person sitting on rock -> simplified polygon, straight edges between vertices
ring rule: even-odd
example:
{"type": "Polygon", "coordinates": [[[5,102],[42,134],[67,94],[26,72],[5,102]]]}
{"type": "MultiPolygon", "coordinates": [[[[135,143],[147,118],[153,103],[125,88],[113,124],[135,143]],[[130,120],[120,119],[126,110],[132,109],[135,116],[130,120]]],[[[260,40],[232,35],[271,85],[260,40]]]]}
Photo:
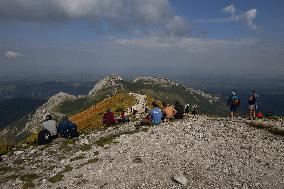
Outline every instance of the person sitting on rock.
{"type": "Polygon", "coordinates": [[[152,121],[151,120],[151,116],[152,115],[148,114],[143,118],[142,119],[140,123],[140,125],[151,125],[152,121]]]}
{"type": "Polygon", "coordinates": [[[55,120],[53,120],[51,115],[47,115],[46,118],[46,119],[42,124],[42,128],[48,130],[53,138],[56,138],[58,134],[57,133],[57,124],[55,120]]]}
{"type": "Polygon", "coordinates": [[[152,124],[157,125],[161,123],[162,117],[162,112],[157,103],[155,102],[152,103],[152,104],[154,108],[150,111],[151,118],[152,124]]]}
{"type": "Polygon", "coordinates": [[[50,142],[54,139],[58,137],[57,130],[57,124],[55,120],[52,120],[52,116],[51,115],[47,115],[45,120],[42,124],[42,130],[39,132],[38,137],[38,142],[41,146],[41,144],[46,144],[50,142]]]}
{"type": "Polygon", "coordinates": [[[169,106],[167,103],[163,102],[162,101],[163,108],[162,113],[163,111],[163,120],[168,120],[173,119],[175,115],[177,112],[174,108],[173,106],[169,106]]]}
{"type": "Polygon", "coordinates": [[[187,116],[190,112],[190,105],[187,103],[185,106],[185,111],[184,111],[187,116]]]}
{"type": "Polygon", "coordinates": [[[121,117],[117,120],[118,122],[119,123],[123,123],[130,122],[130,120],[128,114],[123,110],[122,109],[120,116],[121,117]]]}
{"type": "Polygon", "coordinates": [[[62,120],[59,122],[58,127],[58,133],[61,137],[66,138],[71,138],[78,137],[79,133],[77,131],[77,125],[69,120],[67,116],[64,116],[62,120]]]}
{"type": "Polygon", "coordinates": [[[111,109],[112,108],[108,108],[106,113],[104,114],[103,119],[103,124],[107,124],[105,125],[109,126],[113,125],[117,123],[117,121],[114,116],[114,114],[111,109]]]}
{"type": "Polygon", "coordinates": [[[184,115],[184,107],[177,99],[175,102],[174,108],[177,112],[174,117],[176,119],[183,119],[184,115]]]}

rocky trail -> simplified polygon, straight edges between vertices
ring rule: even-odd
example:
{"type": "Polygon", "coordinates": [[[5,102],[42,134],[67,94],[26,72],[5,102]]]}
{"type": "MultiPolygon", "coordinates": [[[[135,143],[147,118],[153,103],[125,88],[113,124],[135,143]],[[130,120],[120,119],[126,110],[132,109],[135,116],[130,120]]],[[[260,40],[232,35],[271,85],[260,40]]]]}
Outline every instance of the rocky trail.
{"type": "Polygon", "coordinates": [[[51,144],[42,146],[25,146],[21,149],[16,149],[8,155],[3,156],[0,165],[0,188],[132,188],[237,188],[241,189],[252,188],[263,188],[280,189],[284,188],[284,145],[283,136],[273,134],[265,130],[251,127],[243,120],[239,120],[232,122],[225,119],[212,118],[205,116],[198,116],[198,119],[193,120],[189,118],[163,124],[153,127],[143,127],[137,130],[132,122],[81,136],[76,139],[64,140],[58,139],[51,144]]]}

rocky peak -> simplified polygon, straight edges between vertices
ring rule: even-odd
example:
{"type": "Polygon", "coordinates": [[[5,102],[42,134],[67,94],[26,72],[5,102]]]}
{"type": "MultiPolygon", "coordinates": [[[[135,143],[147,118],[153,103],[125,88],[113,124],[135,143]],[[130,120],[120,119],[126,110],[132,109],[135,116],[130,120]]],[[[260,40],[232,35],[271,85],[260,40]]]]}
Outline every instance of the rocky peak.
{"type": "Polygon", "coordinates": [[[176,86],[180,85],[178,83],[167,78],[161,77],[144,76],[142,77],[138,77],[134,79],[134,83],[137,82],[142,82],[146,84],[151,84],[149,85],[154,84],[163,86],[165,87],[176,86]]]}
{"type": "Polygon", "coordinates": [[[117,74],[113,74],[108,76],[107,76],[98,82],[89,93],[89,95],[94,95],[100,90],[104,88],[118,86],[118,81],[121,81],[122,79],[123,78],[119,75],[117,74]]]}

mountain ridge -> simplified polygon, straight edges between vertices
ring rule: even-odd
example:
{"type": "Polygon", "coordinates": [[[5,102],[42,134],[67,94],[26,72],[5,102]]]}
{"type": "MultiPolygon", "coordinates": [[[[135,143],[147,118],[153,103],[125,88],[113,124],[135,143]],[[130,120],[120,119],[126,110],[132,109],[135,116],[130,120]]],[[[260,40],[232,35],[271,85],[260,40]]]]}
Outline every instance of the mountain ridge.
{"type": "MultiPolygon", "coordinates": [[[[53,96],[44,104],[37,109],[28,119],[24,126],[18,124],[11,128],[7,128],[0,132],[0,137],[9,136],[10,139],[13,136],[20,139],[26,138],[27,136],[37,132],[39,130],[41,122],[46,115],[51,113],[56,120],[60,120],[63,116],[67,115],[71,116],[81,112],[102,101],[105,99],[110,97],[119,93],[129,93],[133,92],[135,93],[139,92],[157,100],[164,100],[172,104],[175,100],[179,100],[183,103],[189,103],[190,105],[197,104],[199,107],[201,112],[214,114],[215,111],[218,114],[224,114],[225,109],[224,104],[221,103],[219,98],[210,94],[205,93],[205,92],[193,89],[180,84],[167,78],[146,76],[136,78],[130,82],[122,79],[122,77],[117,74],[112,74],[98,81],[90,91],[88,95],[82,95],[76,96],[61,92],[53,96]],[[65,109],[65,111],[61,110],[65,109]]],[[[132,107],[124,107],[128,109],[132,107]]]]}

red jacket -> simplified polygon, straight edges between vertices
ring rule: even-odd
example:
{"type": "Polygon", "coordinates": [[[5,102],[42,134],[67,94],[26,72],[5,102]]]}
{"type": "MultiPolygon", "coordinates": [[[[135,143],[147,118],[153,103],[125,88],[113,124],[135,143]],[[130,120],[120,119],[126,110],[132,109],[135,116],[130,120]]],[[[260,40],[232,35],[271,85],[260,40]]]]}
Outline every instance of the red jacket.
{"type": "Polygon", "coordinates": [[[104,114],[103,119],[103,123],[107,125],[111,125],[116,123],[116,119],[114,117],[114,113],[112,112],[108,112],[104,114]]]}

